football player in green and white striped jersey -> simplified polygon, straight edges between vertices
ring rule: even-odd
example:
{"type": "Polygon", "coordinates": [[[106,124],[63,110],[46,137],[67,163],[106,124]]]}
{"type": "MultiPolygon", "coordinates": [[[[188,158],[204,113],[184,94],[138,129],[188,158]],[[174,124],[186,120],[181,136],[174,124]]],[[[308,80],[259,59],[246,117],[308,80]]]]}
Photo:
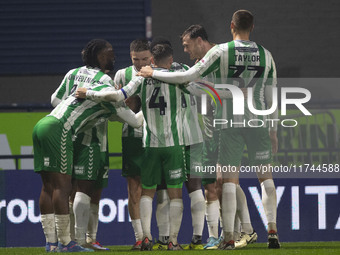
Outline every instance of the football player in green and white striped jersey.
{"type": "MultiPolygon", "coordinates": [[[[73,177],[77,180],[75,190],[70,199],[71,235],[72,240],[83,246],[97,250],[109,250],[106,248],[102,247],[96,239],[98,224],[98,219],[99,203],[103,187],[107,187],[108,181],[109,159],[107,137],[107,120],[103,120],[99,124],[92,128],[84,128],[85,130],[79,134],[74,142],[74,168],[73,177]],[[87,237],[85,241],[85,232],[87,237]],[[74,218],[74,211],[76,215],[74,218]]],[[[114,85],[111,77],[101,71],[95,59],[92,54],[93,50],[99,51],[106,47],[106,41],[101,39],[96,39],[88,43],[82,52],[82,57],[86,65],[69,71],[65,76],[61,84],[51,96],[51,103],[54,107],[69,96],[78,87],[89,87],[93,84],[97,84],[114,85]]],[[[113,61],[108,61],[104,71],[109,71],[113,69],[113,61]]]]}
{"type": "MultiPolygon", "coordinates": [[[[220,181],[216,182],[216,178],[208,178],[211,176],[207,176],[207,178],[203,178],[202,182],[204,186],[207,201],[206,206],[206,216],[209,235],[209,240],[204,249],[217,249],[221,238],[218,238],[218,223],[220,212],[220,204],[219,199],[221,196],[222,185],[220,181]]],[[[184,50],[189,54],[191,59],[196,59],[196,63],[205,56],[204,55],[215,45],[208,41],[208,36],[203,26],[199,25],[192,25],[184,31],[181,37],[184,50]]],[[[203,166],[216,166],[217,161],[219,138],[219,130],[215,128],[213,124],[215,107],[212,106],[212,99],[208,105],[207,114],[202,116],[204,127],[204,137],[203,166]]],[[[247,234],[253,233],[246,199],[244,199],[245,195],[239,184],[236,188],[237,202],[237,210],[239,213],[235,219],[235,226],[237,226],[240,217],[242,229],[241,231],[247,234]]],[[[204,77],[205,82],[215,82],[219,72],[213,72],[204,77]]],[[[235,236],[240,236],[240,233],[237,234],[239,227],[235,228],[235,236]]],[[[221,98],[225,98],[220,90],[216,89],[218,92],[221,98]]],[[[215,86],[212,83],[211,86],[215,86]]]]}
{"type": "MultiPolygon", "coordinates": [[[[208,244],[203,247],[208,248],[210,244],[213,246],[218,242],[218,223],[220,216],[220,205],[217,191],[216,178],[202,178],[202,183],[205,189],[206,209],[206,217],[209,235],[209,240],[208,244]]],[[[189,54],[191,60],[196,60],[196,62],[202,58],[209,49],[213,47],[213,44],[208,41],[208,36],[204,28],[199,25],[191,26],[182,33],[181,38],[182,44],[185,52],[189,54]]],[[[210,114],[202,115],[203,126],[202,130],[204,139],[202,155],[202,165],[204,166],[209,161],[210,165],[216,165],[216,162],[212,163],[213,156],[209,156],[210,154],[214,155],[215,150],[211,150],[211,148],[217,148],[217,146],[212,146],[213,137],[216,137],[216,132],[208,125],[210,118],[210,114]]],[[[193,241],[189,246],[195,247],[193,241]]]]}
{"type": "MultiPolygon", "coordinates": [[[[142,182],[143,188],[141,202],[141,217],[143,226],[144,238],[142,246],[147,246],[147,240],[152,240],[150,229],[150,224],[152,213],[152,199],[154,195],[157,184],[161,184],[163,177],[167,185],[168,194],[170,199],[170,231],[168,249],[173,250],[182,249],[177,242],[177,237],[181,224],[183,209],[182,194],[181,190],[183,182],[185,181],[184,162],[183,112],[181,102],[181,90],[177,87],[168,85],[153,79],[143,79],[141,90],[142,109],[145,120],[143,141],[146,149],[147,165],[145,169],[142,173],[142,182]]],[[[171,66],[172,62],[172,48],[167,45],[155,45],[152,50],[152,60],[156,68],[163,71],[167,71],[171,66]]]]}
{"type": "MultiPolygon", "coordinates": [[[[182,101],[182,108],[184,112],[183,121],[183,126],[185,150],[186,173],[187,179],[185,183],[191,202],[191,210],[193,233],[191,244],[183,249],[203,249],[202,240],[202,235],[204,226],[205,206],[205,201],[201,186],[202,186],[201,175],[194,172],[196,167],[202,167],[202,162],[203,136],[198,119],[197,100],[194,95],[183,92],[181,93],[182,101]]],[[[173,62],[170,69],[171,71],[180,72],[188,70],[189,66],[177,62],[173,62]]],[[[168,44],[171,48],[171,43],[167,39],[159,37],[153,40],[152,44],[156,45],[159,44],[168,44]]],[[[165,246],[161,239],[163,237],[160,235],[159,241],[153,248],[159,248],[165,246]]],[[[165,225],[166,222],[160,224],[157,218],[157,225],[165,225]]],[[[157,189],[157,199],[160,191],[157,189]]],[[[162,213],[157,206],[157,211],[160,211],[159,214],[162,213]]],[[[164,201],[162,207],[166,207],[164,201]]]]}
{"type": "MultiPolygon", "coordinates": [[[[181,223],[183,210],[182,192],[181,191],[184,180],[185,182],[184,159],[183,115],[181,95],[181,91],[178,86],[169,86],[169,84],[152,79],[145,79],[141,77],[135,77],[128,85],[121,89],[121,93],[123,93],[126,98],[133,95],[140,85],[141,91],[141,97],[143,114],[145,119],[144,125],[143,142],[146,149],[146,158],[141,176],[143,188],[141,202],[141,219],[144,237],[141,250],[152,250],[152,239],[150,227],[152,212],[152,202],[157,184],[161,184],[163,178],[165,179],[170,200],[170,232],[168,249],[173,250],[177,250],[182,249],[177,242],[177,237],[181,223]]],[[[163,72],[168,72],[172,62],[172,49],[167,45],[156,45],[152,50],[153,60],[155,67],[163,72]]],[[[93,91],[79,89],[76,94],[80,97],[85,96],[94,100],[112,100],[111,93],[97,93],[93,91]]]]}
{"type": "MultiPolygon", "coordinates": [[[[185,72],[172,74],[154,71],[149,67],[142,68],[140,74],[146,77],[152,77],[170,83],[182,83],[194,80],[201,76],[205,76],[212,72],[216,72],[222,83],[227,84],[231,81],[240,87],[253,87],[252,102],[257,110],[264,110],[266,105],[272,105],[272,91],[276,84],[276,67],[270,52],[263,47],[248,39],[253,28],[253,15],[247,10],[238,10],[233,16],[230,27],[234,40],[228,43],[217,45],[210,49],[204,57],[194,66],[185,72]]],[[[273,153],[277,152],[277,123],[271,126],[269,132],[267,127],[252,128],[247,125],[252,118],[259,119],[258,123],[266,123],[264,116],[252,116],[248,110],[249,106],[245,108],[245,114],[242,119],[234,117],[231,100],[225,101],[219,118],[228,120],[228,124],[237,124],[230,128],[226,125],[222,126],[219,157],[220,163],[226,166],[230,165],[239,168],[244,147],[246,140],[250,164],[259,166],[271,164],[273,153]],[[238,125],[241,121],[245,125],[238,125]]],[[[223,177],[222,200],[223,228],[225,233],[224,242],[220,245],[220,249],[234,249],[234,243],[233,233],[236,208],[236,185],[238,181],[238,176],[228,176],[223,177]]],[[[279,248],[280,246],[277,235],[276,220],[276,193],[271,174],[266,175],[258,175],[262,190],[263,205],[268,219],[268,248],[279,248]]],[[[277,119],[277,109],[270,117],[270,119],[277,119]]]]}
{"type": "MultiPolygon", "coordinates": [[[[143,132],[143,128],[134,128],[125,123],[122,130],[122,176],[126,177],[128,189],[128,208],[131,219],[131,223],[135,234],[135,239],[136,241],[131,250],[140,250],[143,236],[142,226],[140,219],[140,201],[142,189],[140,177],[143,164],[144,152],[142,141],[143,132]]],[[[133,65],[129,66],[129,67],[118,70],[114,78],[114,82],[117,89],[126,85],[134,78],[142,66],[151,65],[151,55],[149,42],[145,39],[136,39],[130,43],[130,56],[133,65]]],[[[125,102],[133,111],[140,111],[140,98],[136,95],[128,98],[125,102]]]]}
{"type": "MultiPolygon", "coordinates": [[[[62,101],[61,101],[51,113],[39,121],[34,128],[33,133],[34,157],[34,170],[41,175],[43,185],[40,197],[40,202],[41,220],[46,239],[46,251],[55,251],[58,243],[58,250],[63,252],[86,251],[91,251],[93,250],[84,248],[71,240],[70,233],[69,198],[72,187],[71,183],[73,166],[73,141],[86,125],[97,125],[99,120],[108,118],[113,114],[137,127],[141,125],[143,121],[142,113],[135,115],[133,112],[109,103],[99,103],[89,100],[79,100],[72,94],[62,101]]],[[[99,50],[92,50],[91,55],[103,73],[114,59],[113,49],[109,43],[105,42],[104,47],[99,47],[99,50]]],[[[104,90],[115,90],[111,85],[90,83],[89,88],[97,91],[104,90]]]]}

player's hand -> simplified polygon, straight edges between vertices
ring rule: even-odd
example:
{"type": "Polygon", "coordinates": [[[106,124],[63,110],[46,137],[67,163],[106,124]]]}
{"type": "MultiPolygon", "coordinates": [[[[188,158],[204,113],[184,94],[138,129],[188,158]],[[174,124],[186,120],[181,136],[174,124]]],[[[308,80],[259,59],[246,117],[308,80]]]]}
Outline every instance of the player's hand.
{"type": "Polygon", "coordinates": [[[270,131],[270,138],[272,146],[272,154],[276,154],[278,150],[278,144],[277,131],[270,131]]]}
{"type": "Polygon", "coordinates": [[[85,88],[81,87],[83,88],[78,88],[75,93],[75,95],[78,99],[79,98],[85,99],[86,97],[87,88],[85,88]]]}
{"type": "Polygon", "coordinates": [[[137,74],[137,76],[141,76],[145,78],[149,78],[152,77],[153,73],[153,70],[151,66],[146,66],[142,67],[140,71],[137,74]]]}
{"type": "Polygon", "coordinates": [[[123,87],[122,84],[115,84],[115,88],[118,90],[122,88],[123,87]]]}

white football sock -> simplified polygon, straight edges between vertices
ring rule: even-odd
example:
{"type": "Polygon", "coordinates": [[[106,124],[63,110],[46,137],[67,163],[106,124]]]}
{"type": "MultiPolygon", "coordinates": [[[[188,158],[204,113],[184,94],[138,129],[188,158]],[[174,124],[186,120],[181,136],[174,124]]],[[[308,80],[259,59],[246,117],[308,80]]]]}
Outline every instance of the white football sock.
{"type": "Polygon", "coordinates": [[[249,234],[253,233],[253,226],[252,228],[250,217],[248,208],[247,204],[247,200],[243,190],[240,185],[236,185],[236,190],[237,210],[237,214],[240,220],[242,228],[242,232],[249,234]]]}
{"type": "Polygon", "coordinates": [[[134,231],[136,243],[138,241],[142,241],[143,237],[143,231],[142,226],[141,219],[134,219],[136,220],[131,220],[132,226],[134,231]]]}
{"type": "Polygon", "coordinates": [[[141,197],[140,204],[140,214],[141,222],[143,233],[143,238],[147,237],[151,240],[152,240],[151,229],[152,208],[152,203],[153,199],[151,197],[144,195],[141,197]]]}
{"type": "Polygon", "coordinates": [[[205,207],[205,200],[201,189],[189,193],[189,196],[191,200],[191,211],[192,219],[193,231],[193,235],[202,236],[203,229],[204,227],[205,207]]]}
{"type": "Polygon", "coordinates": [[[234,223],[236,212],[237,203],[236,200],[236,184],[229,182],[223,184],[222,189],[222,216],[223,222],[224,240],[227,242],[231,240],[233,240],[234,230],[234,223]]]}
{"type": "Polygon", "coordinates": [[[209,236],[210,237],[218,238],[218,225],[220,214],[220,205],[219,200],[214,200],[216,201],[207,201],[206,204],[206,219],[208,228],[209,236]]]}
{"type": "Polygon", "coordinates": [[[73,207],[75,219],[75,238],[77,243],[81,245],[85,243],[87,228],[89,220],[90,210],[90,204],[91,198],[87,195],[84,193],[80,192],[76,192],[76,194],[74,200],[73,207]]]}
{"type": "Polygon", "coordinates": [[[170,217],[169,213],[170,209],[170,200],[166,189],[162,189],[157,191],[157,198],[156,219],[159,232],[159,239],[161,239],[161,237],[167,237],[169,236],[170,228],[170,217]]]}
{"type": "Polygon", "coordinates": [[[272,179],[267,179],[261,183],[262,197],[262,202],[267,219],[268,223],[268,231],[272,230],[277,231],[276,226],[277,205],[277,200],[276,191],[274,183],[272,179]]]}
{"type": "Polygon", "coordinates": [[[41,222],[44,234],[45,234],[46,242],[55,243],[58,241],[56,230],[55,221],[55,217],[54,213],[50,214],[41,214],[41,222]]]}
{"type": "Polygon", "coordinates": [[[169,242],[171,242],[176,245],[177,243],[177,238],[181,225],[183,213],[183,200],[181,199],[172,199],[170,202],[170,231],[169,242]]]}
{"type": "Polygon", "coordinates": [[[73,207],[73,202],[71,201],[69,201],[69,205],[70,221],[70,232],[71,240],[75,241],[75,221],[73,207]]]}
{"type": "Polygon", "coordinates": [[[86,241],[87,243],[91,243],[96,242],[96,237],[98,228],[99,208],[99,204],[90,203],[90,208],[89,219],[86,236],[86,241]]]}
{"type": "Polygon", "coordinates": [[[57,234],[59,243],[65,245],[69,244],[71,240],[70,233],[70,218],[69,214],[66,214],[58,215],[56,213],[55,217],[55,221],[57,234]]]}

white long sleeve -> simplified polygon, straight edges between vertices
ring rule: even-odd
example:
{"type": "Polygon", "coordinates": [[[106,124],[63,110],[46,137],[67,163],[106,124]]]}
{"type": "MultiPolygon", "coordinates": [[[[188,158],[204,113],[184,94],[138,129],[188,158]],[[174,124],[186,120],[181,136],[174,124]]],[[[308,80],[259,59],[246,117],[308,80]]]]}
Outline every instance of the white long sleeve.
{"type": "MultiPolygon", "coordinates": [[[[198,82],[190,82],[188,86],[186,88],[190,93],[191,94],[198,97],[202,95],[207,93],[202,89],[206,89],[208,88],[198,82]]],[[[228,98],[232,98],[232,94],[229,90],[221,89],[215,89],[219,96],[223,99],[228,98]]],[[[212,87],[214,86],[212,83],[212,87]]]]}
{"type": "Polygon", "coordinates": [[[190,68],[190,69],[184,72],[166,72],[155,70],[153,72],[153,78],[161,80],[167,83],[180,84],[181,84],[196,80],[197,79],[200,77],[200,73],[194,68],[190,68]]]}
{"type": "Polygon", "coordinates": [[[57,90],[56,92],[52,94],[51,99],[51,105],[54,107],[56,107],[62,100],[56,97],[57,93],[57,90]]]}
{"type": "Polygon", "coordinates": [[[100,91],[87,90],[86,94],[86,98],[96,102],[118,102],[122,101],[131,96],[135,93],[141,84],[143,83],[144,79],[143,77],[135,77],[135,78],[131,80],[128,84],[121,89],[117,90],[113,88],[107,89],[100,91]]]}
{"type": "Polygon", "coordinates": [[[142,111],[141,111],[136,114],[132,111],[129,109],[121,107],[120,107],[116,109],[117,111],[116,115],[122,120],[134,128],[138,128],[138,127],[142,126],[143,122],[143,115],[142,111]]]}
{"type": "Polygon", "coordinates": [[[86,98],[96,102],[119,102],[124,100],[125,98],[124,93],[120,90],[118,90],[118,91],[113,88],[109,90],[99,91],[87,90],[86,93],[86,98]]]}
{"type": "Polygon", "coordinates": [[[144,79],[144,78],[140,76],[136,76],[125,86],[120,90],[124,93],[125,98],[132,96],[138,89],[141,84],[143,83],[144,79]]]}
{"type": "Polygon", "coordinates": [[[55,91],[51,96],[51,105],[54,107],[56,107],[60,102],[68,97],[70,93],[70,89],[71,89],[68,85],[68,77],[77,69],[72,69],[65,75],[62,81],[58,87],[55,91]],[[58,95],[58,93],[62,93],[61,95],[58,95]],[[60,97],[58,99],[57,95],[60,97]]]}
{"type": "Polygon", "coordinates": [[[196,80],[201,76],[205,76],[213,70],[209,70],[209,68],[214,65],[215,61],[222,55],[223,50],[220,45],[216,45],[210,49],[201,60],[188,70],[184,72],[173,72],[171,73],[154,70],[152,77],[168,83],[181,84],[196,80]]]}

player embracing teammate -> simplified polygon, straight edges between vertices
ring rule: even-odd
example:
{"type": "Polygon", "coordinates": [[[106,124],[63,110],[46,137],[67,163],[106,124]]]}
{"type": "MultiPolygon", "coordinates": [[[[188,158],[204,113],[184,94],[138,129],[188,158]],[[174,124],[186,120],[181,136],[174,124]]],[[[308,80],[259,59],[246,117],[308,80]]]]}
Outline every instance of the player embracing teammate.
{"type": "MultiPolygon", "coordinates": [[[[153,68],[149,66],[136,69],[142,77],[129,78],[125,69],[124,83],[128,85],[118,91],[96,80],[88,84],[85,101],[74,98],[72,94],[58,105],[52,113],[37,124],[34,131],[35,159],[35,170],[41,174],[43,182],[41,201],[42,222],[48,243],[47,250],[52,252],[58,244],[61,251],[91,251],[70,240],[69,230],[68,199],[71,186],[73,138],[82,134],[86,125],[97,126],[101,119],[106,120],[112,114],[122,116],[123,112],[131,117],[124,118],[137,128],[140,124],[140,115],[135,115],[115,104],[101,103],[103,101],[122,101],[133,95],[138,89],[144,119],[143,142],[143,171],[128,178],[129,200],[133,195],[132,189],[140,190],[140,179],[143,190],[137,194],[135,206],[129,205],[136,237],[136,248],[143,250],[152,250],[152,237],[150,229],[152,212],[152,201],[158,185],[165,181],[169,199],[168,213],[169,225],[169,239],[167,243],[168,250],[182,250],[177,240],[183,214],[182,185],[187,180],[185,146],[185,106],[193,102],[186,93],[192,93],[192,89],[188,89],[187,83],[202,78],[214,83],[232,84],[241,88],[252,88],[247,96],[252,97],[253,108],[263,111],[272,104],[272,88],[276,86],[276,67],[270,52],[260,45],[249,40],[250,34],[254,26],[252,13],[245,10],[239,10],[233,15],[230,27],[234,41],[217,45],[209,44],[201,27],[190,27],[181,37],[185,51],[189,53],[191,58],[200,60],[188,71],[176,72],[172,70],[172,48],[166,44],[157,44],[151,49],[153,68]],[[57,131],[53,137],[47,138],[47,132],[52,129],[57,131]],[[91,108],[101,113],[96,115],[91,108]],[[52,158],[52,153],[61,158],[52,158]],[[61,149],[55,151],[54,144],[61,149]],[[82,114],[87,118],[82,120],[82,114]],[[54,229],[49,229],[52,223],[54,229]]],[[[253,119],[265,120],[265,116],[250,114],[247,103],[243,117],[233,115],[233,98],[223,98],[222,107],[214,109],[213,117],[217,116],[221,119],[232,120],[226,124],[217,132],[209,126],[209,118],[205,120],[206,138],[204,146],[204,155],[218,153],[218,158],[216,162],[223,166],[231,166],[240,169],[244,146],[247,145],[250,165],[258,166],[269,165],[272,161],[272,154],[277,151],[276,126],[255,128],[244,124],[253,119]],[[232,121],[239,125],[231,125],[232,121]]],[[[207,199],[207,217],[210,237],[214,237],[206,248],[235,249],[235,241],[240,240],[240,247],[256,240],[257,236],[251,225],[246,199],[239,185],[239,171],[235,173],[223,173],[219,195],[215,177],[204,181],[207,199]],[[223,237],[218,241],[217,229],[219,213],[219,199],[221,203],[221,214],[223,226],[223,237]],[[239,218],[242,228],[242,236],[235,236],[240,224],[235,224],[235,215],[239,218]]],[[[263,205],[268,221],[268,248],[280,248],[276,224],[276,192],[271,173],[259,174],[258,178],[261,184],[263,205]]],[[[80,181],[76,203],[81,204],[86,200],[86,208],[89,208],[92,193],[87,191],[91,189],[89,180],[80,181]]],[[[201,246],[201,235],[204,224],[200,224],[198,233],[194,234],[190,248],[201,246]]],[[[200,188],[195,188],[192,193],[197,192],[197,201],[201,208],[204,203],[200,188]]],[[[98,53],[98,61],[109,61],[113,59],[113,55],[106,58],[98,53]]],[[[85,227],[80,232],[79,244],[84,244],[85,227]]],[[[198,222],[203,223],[204,214],[200,213],[198,222]]],[[[277,110],[269,118],[277,120],[277,110]]],[[[98,66],[98,71],[105,72],[105,66],[98,66]]],[[[206,157],[204,164],[212,158],[206,157]]]]}
{"type": "MultiPolygon", "coordinates": [[[[145,77],[150,77],[170,83],[183,83],[196,80],[201,76],[206,76],[215,71],[220,82],[226,84],[233,84],[239,87],[252,87],[252,101],[256,110],[266,110],[266,105],[271,106],[272,96],[272,88],[276,86],[276,67],[270,52],[260,45],[249,40],[250,34],[254,27],[253,16],[249,11],[239,10],[233,15],[230,27],[233,37],[233,41],[212,47],[202,59],[186,72],[178,73],[168,73],[160,72],[149,67],[142,68],[140,74],[145,77]]],[[[272,162],[272,153],[277,152],[277,126],[272,126],[270,130],[266,127],[255,128],[247,126],[230,126],[230,121],[228,125],[223,125],[220,135],[219,158],[219,163],[225,166],[234,166],[239,169],[244,148],[247,144],[250,164],[256,166],[267,165],[272,162]]],[[[236,195],[236,190],[238,182],[238,170],[236,174],[230,173],[223,175],[222,199],[222,213],[224,237],[224,241],[220,244],[219,249],[235,249],[234,226],[234,221],[237,208],[236,195]]],[[[262,201],[268,222],[268,248],[279,248],[280,244],[278,240],[276,221],[277,206],[276,201],[276,192],[271,173],[257,175],[261,184],[262,194],[262,201]]],[[[223,108],[217,113],[223,119],[232,120],[239,123],[246,123],[250,119],[257,119],[264,120],[266,116],[254,116],[249,114],[248,107],[245,107],[245,114],[243,119],[235,119],[239,116],[233,115],[233,102],[231,98],[223,101],[223,108]]],[[[269,117],[277,119],[277,110],[269,117]]]]}

